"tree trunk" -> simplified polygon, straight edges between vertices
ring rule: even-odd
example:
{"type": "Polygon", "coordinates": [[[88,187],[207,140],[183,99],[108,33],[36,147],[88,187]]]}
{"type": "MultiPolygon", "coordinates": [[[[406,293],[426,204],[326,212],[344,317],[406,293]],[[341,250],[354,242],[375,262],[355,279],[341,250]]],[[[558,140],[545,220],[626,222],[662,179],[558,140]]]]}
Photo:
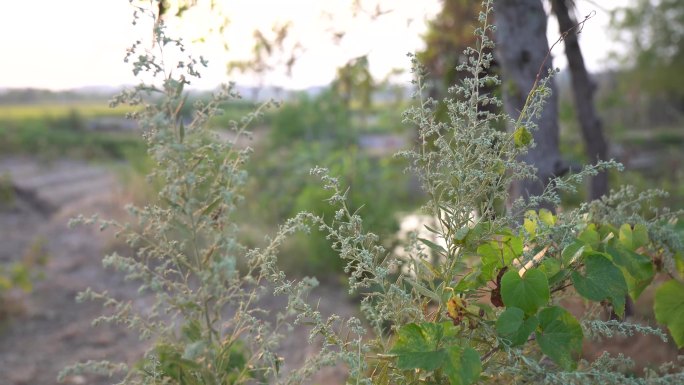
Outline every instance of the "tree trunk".
{"type": "MultiPolygon", "coordinates": [[[[504,109],[514,118],[518,118],[541,67],[541,76],[545,76],[552,67],[550,58],[542,65],[550,48],[546,37],[547,19],[541,0],[495,0],[494,7],[496,29],[497,51],[502,71],[504,109]]],[[[524,198],[541,194],[551,178],[564,172],[565,167],[559,151],[558,107],[556,87],[551,83],[552,94],[546,102],[542,114],[536,121],[538,128],[533,134],[536,146],[530,149],[521,159],[537,168],[537,180],[524,180],[516,182],[511,188],[511,199],[524,198]]]]}
{"type": "MultiPolygon", "coordinates": [[[[590,78],[586,68],[578,41],[576,26],[577,22],[568,5],[568,0],[551,0],[552,9],[558,20],[561,35],[569,31],[565,38],[565,50],[571,75],[574,101],[577,116],[585,144],[585,149],[589,162],[593,163],[599,160],[607,160],[607,144],[603,133],[602,122],[594,106],[594,97],[595,85],[590,78]]],[[[592,178],[588,197],[592,200],[597,199],[608,193],[608,178],[607,173],[603,172],[592,178]]]]}

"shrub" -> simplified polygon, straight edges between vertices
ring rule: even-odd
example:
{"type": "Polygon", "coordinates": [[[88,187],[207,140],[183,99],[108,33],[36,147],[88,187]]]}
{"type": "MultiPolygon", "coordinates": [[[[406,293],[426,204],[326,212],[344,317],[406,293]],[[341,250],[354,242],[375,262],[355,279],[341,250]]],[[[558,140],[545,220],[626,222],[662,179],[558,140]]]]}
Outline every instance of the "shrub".
{"type": "MultiPolygon", "coordinates": [[[[121,322],[153,342],[152,348],[133,369],[103,361],[70,367],[63,375],[89,369],[101,373],[124,370],[126,384],[176,384],[301,383],[322,366],[343,362],[348,368],[350,384],[470,384],[474,383],[625,384],[681,384],[684,374],[676,364],[635,378],[619,369],[632,363],[627,357],[605,355],[591,363],[578,357],[585,338],[645,333],[667,338],[660,329],[600,318],[594,310],[577,319],[558,301],[565,295],[581,296],[596,309],[610,308],[621,317],[626,296],[638,297],[660,271],[668,278],[656,289],[655,314],[679,347],[684,346],[682,244],[673,228],[679,214],[645,206],[657,193],[638,194],[626,187],[605,198],[559,214],[534,209],[544,202],[559,204],[558,192],[615,163],[605,162],[551,183],[542,196],[517,202],[506,212],[496,202],[506,201],[510,181],[533,176],[533,167],[517,160],[530,144],[535,119],[548,92],[544,81],[531,92],[528,105],[518,119],[479,110],[478,106],[499,101],[481,90],[497,78],[481,75],[491,61],[488,17],[492,1],[485,0],[476,48],[467,50],[469,59],[461,68],[468,76],[450,91],[447,122],[435,122],[432,99],[422,100],[424,70],[414,60],[419,104],[405,113],[405,119],[419,128],[419,148],[405,153],[429,197],[424,209],[439,221],[429,229],[445,246],[414,237],[401,258],[382,248],[378,236],[365,230],[360,215],[349,208],[349,191],[323,168],[313,170],[330,192],[328,201],[335,209],[333,218],[301,213],[284,223],[263,249],[246,249],[238,242],[238,224],[231,221],[247,176],[241,167],[250,153],[213,140],[203,126],[221,101],[236,96],[228,86],[217,93],[211,103],[198,105],[193,122],[186,127],[177,115],[183,103],[183,88],[205,61],[189,59],[178,64],[186,73],[176,79],[166,75],[160,57],[143,52],[134,61],[134,72],[148,71],[163,78],[161,87],[142,85],[122,95],[117,101],[141,104],[147,92],[165,94],[159,104],[146,104],[139,116],[155,167],[153,174],[164,183],[154,203],[129,210],[139,220],[139,230],[105,220],[102,226],[115,226],[137,252],[134,256],[108,255],[103,262],[142,282],[140,291],[153,293],[156,301],[150,309],[134,309],[129,302],[87,290],[79,298],[104,300],[113,312],[95,321],[121,322]],[[299,231],[307,233],[313,225],[323,231],[347,268],[350,292],[360,293],[365,323],[356,318],[324,317],[304,300],[315,279],[289,280],[277,267],[277,251],[286,238],[299,231]],[[311,339],[321,338],[323,348],[300,368],[283,374],[276,348],[290,324],[311,324],[311,339]],[[269,322],[257,300],[271,294],[288,296],[287,307],[269,322]],[[501,132],[494,128],[501,120],[516,128],[513,133],[501,132]]],[[[154,28],[161,54],[183,43],[165,36],[163,23],[154,28]]],[[[239,136],[260,110],[233,125],[239,136]]],[[[139,7],[138,15],[154,15],[139,7]]]]}

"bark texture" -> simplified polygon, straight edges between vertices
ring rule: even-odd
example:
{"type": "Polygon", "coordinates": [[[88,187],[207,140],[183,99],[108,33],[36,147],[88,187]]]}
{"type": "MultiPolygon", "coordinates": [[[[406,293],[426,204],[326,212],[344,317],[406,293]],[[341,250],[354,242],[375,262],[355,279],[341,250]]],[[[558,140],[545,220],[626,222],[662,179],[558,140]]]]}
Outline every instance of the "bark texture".
{"type": "MultiPolygon", "coordinates": [[[[573,95],[577,118],[580,125],[585,146],[585,150],[588,161],[593,163],[599,160],[607,160],[607,143],[603,131],[602,122],[594,106],[594,94],[596,87],[591,79],[585,66],[582,53],[579,45],[576,26],[577,21],[572,12],[567,0],[551,0],[552,9],[558,20],[561,35],[567,32],[565,39],[565,50],[571,75],[573,95]]],[[[608,175],[604,171],[591,179],[589,194],[591,200],[599,198],[608,193],[608,175]]]]}
{"type": "MultiPolygon", "coordinates": [[[[514,118],[518,118],[541,67],[541,76],[545,76],[552,67],[551,57],[542,65],[549,50],[549,45],[546,37],[547,19],[541,0],[495,0],[494,5],[495,23],[497,27],[496,33],[497,53],[502,71],[504,109],[514,118]]],[[[552,94],[546,103],[540,118],[536,120],[538,128],[533,134],[536,145],[521,159],[537,168],[537,179],[520,181],[511,186],[511,198],[527,197],[541,194],[551,178],[565,172],[567,168],[561,158],[559,148],[558,105],[555,85],[551,84],[552,94]]]]}

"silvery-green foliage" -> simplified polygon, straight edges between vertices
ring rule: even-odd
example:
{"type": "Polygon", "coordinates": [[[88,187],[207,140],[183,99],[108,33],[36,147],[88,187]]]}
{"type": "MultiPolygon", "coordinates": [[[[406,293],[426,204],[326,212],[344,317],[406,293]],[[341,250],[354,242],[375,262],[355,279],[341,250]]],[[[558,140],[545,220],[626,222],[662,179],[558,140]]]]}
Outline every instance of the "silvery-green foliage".
{"type": "MultiPolygon", "coordinates": [[[[683,374],[669,369],[635,379],[622,373],[633,364],[628,358],[604,356],[593,362],[578,361],[574,355],[583,338],[644,333],[664,337],[664,332],[650,327],[599,320],[592,311],[579,321],[558,305],[560,296],[572,283],[569,276],[584,269],[582,252],[564,256],[566,249],[597,224],[647,226],[651,247],[668,247],[670,256],[682,247],[678,237],[661,222],[676,219],[676,214],[664,213],[647,220],[638,214],[637,203],[626,191],[568,212],[529,211],[544,203],[559,203],[558,191],[572,188],[585,177],[617,164],[606,161],[550,183],[543,195],[503,208],[511,181],[534,177],[534,168],[517,160],[533,144],[531,133],[548,92],[546,77],[533,89],[518,120],[480,108],[501,101],[484,91],[486,85],[500,82],[486,72],[491,62],[491,0],[484,0],[477,46],[466,50],[468,60],[459,68],[470,75],[449,90],[447,123],[434,119],[435,100],[423,99],[425,71],[413,58],[417,105],[406,112],[404,119],[419,130],[417,149],[401,154],[409,160],[409,170],[419,176],[429,199],[423,209],[437,220],[429,229],[439,243],[411,236],[404,254],[396,255],[383,247],[380,238],[363,227],[362,210],[348,207],[347,188],[322,168],[311,170],[330,192],[329,202],[337,211],[332,219],[304,212],[285,222],[261,249],[247,249],[239,243],[239,225],[233,217],[247,176],[242,167],[250,151],[213,137],[206,124],[224,102],[238,96],[229,85],[220,89],[209,102],[197,104],[192,120],[185,120],[179,112],[186,99],[184,89],[207,62],[189,57],[171,67],[164,60],[169,50],[184,51],[182,41],[167,37],[163,23],[155,23],[155,45],[147,50],[139,41],[127,55],[136,73],[153,75],[160,85],[145,83],[121,94],[114,102],[142,106],[136,115],[156,166],[150,177],[162,184],[157,199],[145,206],[128,208],[137,221],[134,226],[104,220],[102,227],[114,227],[136,253],[130,257],[116,254],[105,257],[102,263],[125,273],[127,278],[141,283],[140,295],[153,297],[153,306],[143,308],[104,292],[84,291],[78,298],[102,300],[109,310],[94,322],[122,323],[153,343],[141,362],[131,368],[107,362],[89,362],[66,369],[62,376],[89,370],[96,373],[125,372],[124,384],[178,384],[303,383],[322,367],[342,363],[349,369],[348,384],[392,384],[500,382],[564,384],[586,383],[677,384],[683,374]],[[323,231],[345,265],[350,292],[360,295],[365,322],[355,318],[325,317],[306,298],[318,281],[314,279],[290,280],[277,268],[278,248],[295,232],[307,232],[313,227],[323,231]],[[283,373],[277,347],[293,325],[310,325],[310,341],[320,340],[321,349],[299,368],[283,373]],[[509,333],[499,320],[505,312],[508,318],[541,323],[520,337],[509,333]],[[279,311],[259,307],[260,298],[272,295],[287,295],[287,306],[279,311]],[[561,335],[544,336],[543,316],[559,315],[561,335]],[[531,301],[510,295],[525,276],[539,278],[527,288],[531,301]],[[503,124],[514,128],[508,132],[498,129],[503,124]],[[422,359],[425,353],[437,361],[422,359]]],[[[246,134],[249,124],[266,105],[232,125],[235,139],[246,134]]],[[[148,8],[137,7],[137,16],[156,18],[148,8]]],[[[76,222],[94,222],[80,217],[76,222]]]]}
{"type": "MultiPolygon", "coordinates": [[[[131,62],[134,73],[152,79],[122,93],[113,100],[112,105],[126,103],[142,107],[133,116],[139,123],[155,166],[148,179],[161,185],[157,198],[143,207],[128,206],[128,211],[138,223],[124,224],[113,221],[101,221],[101,228],[113,227],[134,251],[133,255],[110,254],[103,259],[104,266],[124,273],[126,279],[140,283],[139,293],[142,298],[152,298],[153,304],[142,306],[134,301],[87,289],[77,299],[103,301],[106,314],[93,321],[121,324],[137,332],[141,339],[152,341],[152,346],[143,359],[133,367],[103,361],[78,364],[64,370],[59,377],[82,372],[105,374],[124,372],[123,384],[179,383],[183,384],[300,383],[322,366],[344,359],[355,372],[361,372],[357,353],[353,357],[338,352],[337,346],[347,346],[356,353],[363,329],[356,319],[325,318],[305,301],[308,291],[318,283],[313,278],[290,282],[276,266],[276,252],[285,238],[294,231],[309,231],[307,223],[316,222],[316,217],[303,214],[285,223],[263,249],[247,249],[238,242],[238,225],[233,217],[236,207],[244,197],[239,193],[247,178],[243,166],[251,150],[234,146],[238,138],[249,134],[247,127],[272,103],[266,103],[240,121],[232,123],[233,141],[221,141],[206,126],[208,119],[221,112],[218,105],[239,97],[231,85],[221,87],[209,102],[197,102],[191,120],[179,114],[188,96],[184,90],[208,63],[203,59],[195,60],[190,56],[170,66],[169,57],[183,57],[185,50],[182,40],[168,37],[164,24],[156,21],[151,0],[149,7],[135,5],[135,21],[147,18],[155,21],[154,44],[149,48],[139,41],[129,50],[126,60],[131,62]],[[325,340],[321,353],[300,370],[280,374],[281,359],[275,351],[293,323],[313,323],[312,338],[321,334],[325,340]],[[287,307],[271,317],[259,304],[262,296],[287,294],[287,307]],[[348,337],[339,337],[344,329],[348,337]]],[[[80,217],[73,221],[91,223],[97,219],[80,217]]]]}

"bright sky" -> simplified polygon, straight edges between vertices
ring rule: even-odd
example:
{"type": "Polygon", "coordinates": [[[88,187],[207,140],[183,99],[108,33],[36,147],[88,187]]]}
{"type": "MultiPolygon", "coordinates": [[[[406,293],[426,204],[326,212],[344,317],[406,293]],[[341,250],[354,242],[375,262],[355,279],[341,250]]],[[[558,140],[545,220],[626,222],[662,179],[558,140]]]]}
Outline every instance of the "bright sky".
{"type": "MultiPolygon", "coordinates": [[[[408,68],[406,53],[422,48],[421,34],[425,31],[425,21],[440,9],[439,0],[362,0],[361,4],[374,4],[366,8],[373,10],[375,3],[381,3],[381,9],[392,8],[392,12],[371,22],[368,17],[352,18],[351,0],[224,0],[224,10],[231,20],[226,36],[230,51],[225,53],[222,39],[212,39],[192,49],[210,59],[210,69],[204,71],[202,81],[194,85],[201,88],[211,88],[230,79],[244,85],[258,83],[256,78],[237,74],[227,75],[225,64],[228,60],[248,57],[252,44],[251,35],[256,28],[268,29],[275,23],[292,22],[291,36],[305,47],[289,78],[282,70],[268,75],[262,80],[264,84],[295,88],[326,84],[333,79],[336,69],[349,59],[368,53],[372,74],[381,79],[393,68],[408,68]],[[330,27],[347,32],[339,45],[332,44],[330,27]]],[[[0,88],[32,87],[58,90],[87,86],[116,86],[135,83],[128,65],[122,62],[125,50],[136,39],[147,38],[151,33],[149,26],[134,27],[130,24],[132,9],[127,0],[23,0],[6,2],[0,15],[0,52],[4,53],[0,68],[0,88]]],[[[580,0],[578,4],[582,15],[596,9],[597,14],[586,26],[580,40],[589,69],[595,70],[605,67],[603,61],[612,45],[606,31],[609,16],[590,1],[580,0]]],[[[182,19],[181,24],[172,26],[189,39],[198,38],[217,19],[200,6],[182,19]]],[[[554,66],[564,67],[562,47],[556,47],[554,66]]],[[[556,23],[549,25],[549,39],[552,43],[558,36],[556,23]]],[[[629,0],[611,0],[610,6],[624,4],[629,0]]],[[[200,5],[207,0],[199,0],[200,5]]]]}

